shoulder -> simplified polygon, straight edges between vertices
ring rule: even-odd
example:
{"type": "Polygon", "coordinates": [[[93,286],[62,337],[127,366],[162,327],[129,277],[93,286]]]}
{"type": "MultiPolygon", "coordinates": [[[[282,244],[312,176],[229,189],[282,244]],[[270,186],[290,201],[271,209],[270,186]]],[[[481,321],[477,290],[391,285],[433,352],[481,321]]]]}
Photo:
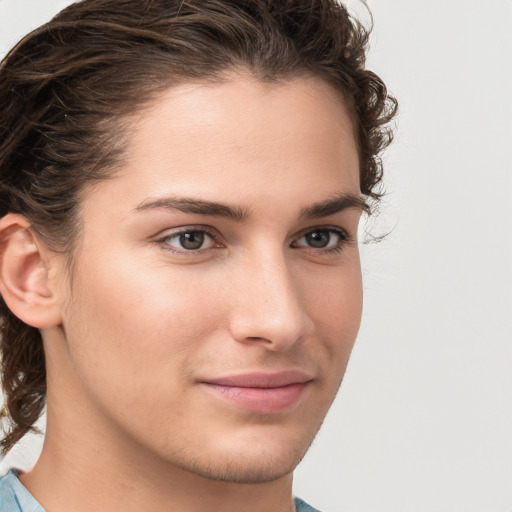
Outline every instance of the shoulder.
{"type": "Polygon", "coordinates": [[[321,512],[316,509],[312,507],[300,499],[299,498],[295,498],[295,502],[296,512],[321,512]]]}
{"type": "Polygon", "coordinates": [[[30,494],[26,488],[20,482],[15,471],[10,471],[0,478],[0,511],[3,512],[46,512],[45,511],[30,494]]]}

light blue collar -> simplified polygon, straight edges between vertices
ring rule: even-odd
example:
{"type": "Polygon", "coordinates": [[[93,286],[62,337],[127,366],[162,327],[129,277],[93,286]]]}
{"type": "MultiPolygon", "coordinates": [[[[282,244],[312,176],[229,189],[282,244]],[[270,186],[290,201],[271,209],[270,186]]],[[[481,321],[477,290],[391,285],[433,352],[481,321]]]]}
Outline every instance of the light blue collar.
{"type": "Polygon", "coordinates": [[[0,478],[0,512],[46,512],[43,508],[20,482],[15,471],[11,469],[4,477],[0,478]]]}

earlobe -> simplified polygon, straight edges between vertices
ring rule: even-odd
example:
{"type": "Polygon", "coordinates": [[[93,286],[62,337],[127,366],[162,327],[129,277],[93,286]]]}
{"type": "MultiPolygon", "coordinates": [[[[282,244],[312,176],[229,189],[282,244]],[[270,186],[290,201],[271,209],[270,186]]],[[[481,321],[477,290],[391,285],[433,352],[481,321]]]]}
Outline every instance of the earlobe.
{"type": "Polygon", "coordinates": [[[60,324],[60,311],[49,278],[49,271],[47,253],[30,226],[30,222],[24,216],[16,214],[8,214],[0,220],[0,293],[10,310],[25,323],[37,328],[48,328],[60,324]]]}

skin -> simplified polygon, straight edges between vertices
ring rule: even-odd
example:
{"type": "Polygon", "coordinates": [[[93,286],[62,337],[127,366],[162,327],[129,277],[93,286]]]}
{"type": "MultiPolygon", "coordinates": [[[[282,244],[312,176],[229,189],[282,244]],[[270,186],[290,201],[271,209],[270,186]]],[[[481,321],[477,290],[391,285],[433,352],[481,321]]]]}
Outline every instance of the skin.
{"type": "Polygon", "coordinates": [[[361,209],[356,202],[338,212],[321,212],[318,206],[341,196],[359,197],[358,153],[347,109],[331,87],[317,78],[296,78],[269,85],[242,74],[213,85],[182,85],[163,94],[134,123],[123,168],[111,178],[85,190],[81,210],[81,231],[74,257],[72,285],[64,256],[41,251],[52,312],[42,330],[48,368],[47,432],[42,455],[34,469],[20,478],[39,502],[51,512],[118,511],[292,511],[292,472],[310,445],[338,390],[361,320],[362,292],[357,230],[361,209]],[[248,372],[269,373],[297,370],[309,377],[297,400],[282,410],[267,413],[250,410],[215,393],[203,382],[248,372]],[[237,214],[229,218],[212,209],[197,213],[173,208],[180,197],[227,205],[237,214]],[[188,229],[188,236],[206,240],[199,250],[185,249],[176,232],[188,229]],[[326,247],[312,247],[313,234],[328,242],[326,247]]]}

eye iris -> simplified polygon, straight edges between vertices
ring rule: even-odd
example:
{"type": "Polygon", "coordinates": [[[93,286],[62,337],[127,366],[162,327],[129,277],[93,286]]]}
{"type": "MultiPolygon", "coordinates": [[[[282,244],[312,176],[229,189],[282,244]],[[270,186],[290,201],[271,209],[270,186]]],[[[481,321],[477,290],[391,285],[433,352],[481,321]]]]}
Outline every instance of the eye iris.
{"type": "Polygon", "coordinates": [[[180,236],[180,243],[183,248],[191,250],[199,249],[203,245],[205,236],[203,232],[197,231],[192,231],[190,232],[182,233],[180,236]]]}
{"type": "Polygon", "coordinates": [[[324,248],[329,244],[330,240],[330,232],[326,230],[319,230],[306,234],[305,237],[307,242],[311,247],[318,248],[324,248]]]}

